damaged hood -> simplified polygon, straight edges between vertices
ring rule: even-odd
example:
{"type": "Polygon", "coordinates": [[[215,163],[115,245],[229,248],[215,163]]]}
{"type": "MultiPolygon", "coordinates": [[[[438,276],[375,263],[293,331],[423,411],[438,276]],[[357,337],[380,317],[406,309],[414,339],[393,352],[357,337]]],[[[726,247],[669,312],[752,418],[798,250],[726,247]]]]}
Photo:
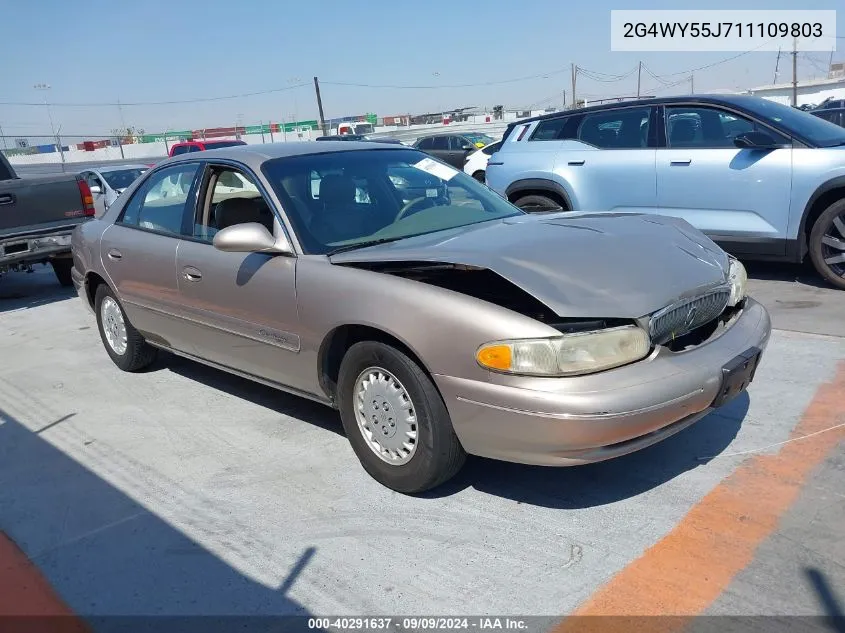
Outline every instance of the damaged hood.
{"type": "Polygon", "coordinates": [[[408,262],[443,263],[486,268],[517,285],[562,317],[619,318],[639,318],[666,306],[680,298],[693,295],[727,282],[728,256],[708,238],[683,220],[655,215],[608,213],[559,213],[550,215],[523,215],[429,234],[337,254],[330,258],[333,264],[380,262],[408,262]]]}

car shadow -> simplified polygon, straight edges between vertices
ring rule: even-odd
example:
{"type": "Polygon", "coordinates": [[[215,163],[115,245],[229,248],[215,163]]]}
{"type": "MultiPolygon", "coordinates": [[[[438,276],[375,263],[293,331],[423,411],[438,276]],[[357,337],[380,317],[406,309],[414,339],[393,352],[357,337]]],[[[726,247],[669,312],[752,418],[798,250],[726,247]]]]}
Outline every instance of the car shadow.
{"type": "Polygon", "coordinates": [[[521,465],[489,459],[471,457],[456,478],[422,496],[434,498],[452,495],[466,487],[521,503],[557,509],[578,509],[600,506],[637,496],[671,480],[685,472],[707,463],[725,449],[736,436],[747,413],[750,401],[748,394],[744,391],[740,396],[681,432],[643,450],[600,463],[564,468],[521,465]]]}
{"type": "Polygon", "coordinates": [[[168,369],[174,373],[207,386],[285,415],[297,418],[324,429],[344,436],[339,415],[337,411],[327,406],[300,396],[290,394],[248,379],[243,378],[192,360],[168,353],[161,353],[159,358],[149,370],[168,369]]]}
{"type": "Polygon", "coordinates": [[[753,280],[795,282],[816,288],[829,289],[836,289],[828,283],[817,273],[808,258],[802,264],[791,263],[752,261],[742,260],[746,268],[749,278],[753,280]]]}
{"type": "Polygon", "coordinates": [[[23,309],[33,308],[55,302],[62,301],[78,297],[74,288],[61,286],[56,279],[51,266],[36,266],[33,273],[17,272],[10,272],[0,276],[0,313],[23,309]]]}
{"type": "MultiPolygon", "coordinates": [[[[195,491],[183,491],[176,481],[99,445],[93,440],[83,443],[99,473],[108,473],[108,482],[0,408],[0,530],[22,550],[67,605],[97,632],[136,631],[276,631],[292,623],[281,616],[308,616],[307,608],[290,597],[290,591],[318,551],[311,546],[292,556],[277,556],[275,545],[245,526],[241,530],[233,508],[195,491]],[[275,587],[263,584],[241,573],[215,553],[174,527],[174,523],[191,525],[214,542],[216,536],[225,535],[227,560],[267,557],[284,561],[273,575],[282,581],[275,587]],[[152,508],[166,508],[167,517],[158,516],[152,508]]],[[[39,628],[35,617],[23,622],[21,630],[58,630],[47,626],[39,628]]],[[[39,427],[59,430],[52,420],[42,420],[39,427]]],[[[4,573],[14,574],[14,568],[9,566],[4,573]]],[[[71,411],[63,419],[72,419],[71,411]]]]}
{"type": "Polygon", "coordinates": [[[805,568],[805,574],[825,613],[828,629],[834,633],[845,633],[845,611],[842,603],[828,582],[824,573],[815,568],[805,568]]]}

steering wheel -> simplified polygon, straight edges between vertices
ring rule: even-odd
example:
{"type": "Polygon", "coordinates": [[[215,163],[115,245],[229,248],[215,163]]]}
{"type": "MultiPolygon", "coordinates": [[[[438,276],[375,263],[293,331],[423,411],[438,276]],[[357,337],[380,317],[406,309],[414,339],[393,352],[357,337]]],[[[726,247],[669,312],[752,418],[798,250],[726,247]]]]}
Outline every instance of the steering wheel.
{"type": "Polygon", "coordinates": [[[408,214],[409,210],[411,209],[419,203],[425,201],[430,200],[430,198],[424,197],[418,197],[407,202],[400,210],[394,219],[394,223],[397,222],[408,214]]]}

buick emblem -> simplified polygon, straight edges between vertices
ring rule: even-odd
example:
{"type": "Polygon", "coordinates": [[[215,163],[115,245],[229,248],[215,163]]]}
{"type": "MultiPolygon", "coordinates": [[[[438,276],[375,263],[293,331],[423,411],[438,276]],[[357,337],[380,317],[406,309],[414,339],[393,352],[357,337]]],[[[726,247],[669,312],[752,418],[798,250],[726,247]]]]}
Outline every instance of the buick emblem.
{"type": "Polygon", "coordinates": [[[685,318],[684,323],[684,327],[687,328],[691,327],[695,320],[697,312],[697,306],[692,306],[689,310],[685,318]]]}

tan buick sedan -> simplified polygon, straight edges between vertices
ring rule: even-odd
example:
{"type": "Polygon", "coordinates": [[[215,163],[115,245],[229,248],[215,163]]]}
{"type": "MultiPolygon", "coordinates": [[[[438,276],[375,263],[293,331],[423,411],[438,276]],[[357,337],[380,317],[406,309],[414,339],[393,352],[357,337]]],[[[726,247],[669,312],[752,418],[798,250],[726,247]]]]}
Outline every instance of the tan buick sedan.
{"type": "Polygon", "coordinates": [[[415,493],[437,486],[458,472],[467,453],[523,463],[566,466],[605,460],[649,446],[689,426],[743,391],[752,379],[771,332],[767,310],[746,295],[744,267],[684,221],[652,215],[609,213],[525,214],[469,176],[414,149],[397,145],[327,141],[238,147],[188,154],[159,163],[124,192],[102,217],[81,225],[73,236],[73,279],[83,301],[94,311],[106,352],[123,371],[142,370],[163,349],[337,408],[348,438],[363,467],[378,481],[400,492],[415,493]]]}

